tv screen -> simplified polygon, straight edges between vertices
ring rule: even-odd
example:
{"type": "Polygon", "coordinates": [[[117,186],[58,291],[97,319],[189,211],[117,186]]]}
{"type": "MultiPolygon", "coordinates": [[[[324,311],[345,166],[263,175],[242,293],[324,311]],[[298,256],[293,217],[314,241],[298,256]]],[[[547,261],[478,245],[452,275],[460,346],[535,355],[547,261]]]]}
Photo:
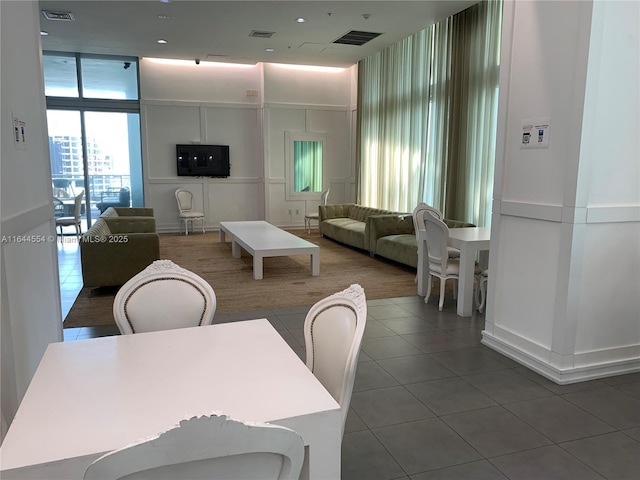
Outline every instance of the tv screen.
{"type": "Polygon", "coordinates": [[[176,144],[177,162],[177,172],[178,176],[198,176],[221,177],[229,177],[230,173],[229,150],[229,146],[225,145],[176,144]]]}

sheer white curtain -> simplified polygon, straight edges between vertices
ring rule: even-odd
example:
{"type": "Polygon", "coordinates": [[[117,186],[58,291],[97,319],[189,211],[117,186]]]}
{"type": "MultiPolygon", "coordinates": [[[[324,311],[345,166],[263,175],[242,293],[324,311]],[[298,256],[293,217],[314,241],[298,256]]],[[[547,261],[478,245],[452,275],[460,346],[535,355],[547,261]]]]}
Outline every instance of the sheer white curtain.
{"type": "Polygon", "coordinates": [[[447,217],[482,225],[489,225],[493,182],[502,1],[482,2],[454,16],[440,22],[384,50],[362,60],[359,65],[359,109],[358,113],[359,159],[359,202],[368,206],[410,212],[421,200],[443,211],[447,217]]]}
{"type": "Polygon", "coordinates": [[[431,58],[431,35],[429,30],[424,30],[386,49],[363,60],[359,66],[359,78],[365,81],[360,84],[359,93],[360,178],[359,187],[361,204],[399,211],[411,211],[419,194],[421,179],[424,173],[427,144],[427,130],[429,99],[429,82],[431,58]]]}
{"type": "Polygon", "coordinates": [[[447,191],[445,209],[449,217],[485,226],[490,225],[493,188],[497,118],[502,2],[485,1],[456,15],[453,22],[452,45],[455,53],[453,71],[457,73],[452,78],[452,101],[451,116],[456,134],[448,139],[451,146],[447,177],[447,191]]]}

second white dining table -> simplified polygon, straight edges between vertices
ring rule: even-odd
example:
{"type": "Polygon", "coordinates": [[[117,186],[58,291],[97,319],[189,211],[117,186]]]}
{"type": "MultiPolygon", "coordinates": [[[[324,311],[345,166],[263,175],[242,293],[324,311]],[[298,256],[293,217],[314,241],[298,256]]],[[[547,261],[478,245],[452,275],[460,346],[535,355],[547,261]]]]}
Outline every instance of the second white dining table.
{"type": "MultiPolygon", "coordinates": [[[[460,249],[460,265],[458,287],[457,312],[458,316],[468,317],[472,315],[473,307],[474,275],[476,258],[480,251],[480,268],[487,268],[490,243],[490,227],[466,227],[462,228],[450,228],[448,246],[460,249]]],[[[419,279],[418,286],[418,295],[425,296],[427,282],[423,279],[419,279]]],[[[426,255],[424,238],[419,238],[419,263],[422,255],[426,255]]],[[[423,275],[430,275],[426,268],[423,275]]]]}
{"type": "Polygon", "coordinates": [[[266,319],[259,319],[200,327],[130,335],[106,337],[74,342],[50,344],[43,357],[0,449],[1,469],[0,476],[5,480],[25,478],[82,479],[86,467],[102,454],[166,430],[189,416],[220,412],[242,421],[268,422],[292,428],[302,436],[307,449],[303,476],[313,479],[340,479],[341,417],[339,405],[266,319]]]}

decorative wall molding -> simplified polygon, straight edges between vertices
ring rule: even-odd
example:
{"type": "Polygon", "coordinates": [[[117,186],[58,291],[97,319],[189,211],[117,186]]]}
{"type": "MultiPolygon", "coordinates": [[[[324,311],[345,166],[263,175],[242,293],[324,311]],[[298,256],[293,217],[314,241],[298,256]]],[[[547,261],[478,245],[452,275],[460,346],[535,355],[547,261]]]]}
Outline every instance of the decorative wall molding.
{"type": "MultiPolygon", "coordinates": [[[[481,343],[525,366],[560,385],[570,384],[600,378],[623,374],[640,372],[640,358],[624,358],[624,356],[631,354],[640,347],[623,347],[595,352],[587,352],[572,356],[563,356],[560,363],[564,364],[571,363],[575,364],[579,362],[584,364],[578,366],[559,368],[546,361],[541,357],[526,351],[519,345],[515,346],[499,338],[485,330],[482,334],[481,343]],[[601,362],[588,364],[584,363],[586,359],[594,360],[595,353],[601,362]],[[572,357],[574,362],[568,362],[572,359],[567,357],[572,357]]],[[[547,351],[546,355],[551,361],[554,352],[547,351]]],[[[524,343],[530,343],[523,339],[519,339],[524,343]]]]}
{"type": "Polygon", "coordinates": [[[316,110],[339,111],[350,111],[350,107],[346,105],[332,105],[310,104],[291,103],[273,102],[268,103],[264,103],[263,106],[265,109],[270,108],[278,109],[305,110],[316,110]]]}
{"type": "Polygon", "coordinates": [[[193,177],[185,176],[183,177],[154,177],[146,179],[146,183],[151,184],[201,184],[205,183],[210,184],[262,184],[264,179],[257,177],[234,177],[222,178],[200,177],[193,177]]]}
{"type": "Polygon", "coordinates": [[[521,202],[517,202],[493,199],[492,213],[497,214],[560,223],[583,224],[607,223],[640,222],[640,206],[597,206],[577,207],[557,205],[549,205],[521,202]]]}
{"type": "Polygon", "coordinates": [[[250,103],[245,103],[231,102],[227,103],[223,102],[207,102],[191,101],[169,100],[144,100],[140,99],[140,107],[153,106],[162,106],[185,107],[208,108],[225,108],[248,109],[258,110],[262,108],[262,104],[250,103]]]}
{"type": "Polygon", "coordinates": [[[30,209],[11,216],[7,218],[3,218],[1,222],[1,230],[3,236],[18,236],[23,235],[41,225],[53,220],[54,216],[53,211],[53,206],[50,202],[30,209]]]}

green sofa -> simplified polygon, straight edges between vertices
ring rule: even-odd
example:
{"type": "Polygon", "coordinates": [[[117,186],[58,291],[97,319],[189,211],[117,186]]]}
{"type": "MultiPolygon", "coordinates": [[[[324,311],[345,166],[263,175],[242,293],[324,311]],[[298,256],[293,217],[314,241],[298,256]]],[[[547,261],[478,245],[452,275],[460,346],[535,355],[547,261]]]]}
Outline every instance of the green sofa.
{"type": "Polygon", "coordinates": [[[156,229],[155,219],[151,208],[132,208],[110,207],[104,212],[81,238],[80,251],[84,287],[120,286],[160,257],[159,252],[159,239],[156,229]]]}
{"type": "Polygon", "coordinates": [[[369,225],[367,220],[371,215],[392,214],[398,214],[395,212],[363,206],[352,203],[343,203],[345,204],[319,205],[319,224],[320,234],[345,244],[364,250],[370,251],[369,239],[370,237],[369,230],[369,225]]]}
{"type": "MultiPolygon", "coordinates": [[[[401,213],[367,207],[351,203],[328,205],[319,207],[320,223],[320,234],[340,242],[369,252],[371,256],[379,256],[415,268],[418,262],[417,243],[413,221],[412,213],[401,213]]],[[[444,219],[445,223],[451,228],[469,227],[476,225],[449,219],[444,219]]]]}
{"type": "MultiPolygon", "coordinates": [[[[369,217],[369,250],[371,254],[379,256],[416,268],[418,262],[417,243],[412,214],[396,214],[394,215],[374,215],[369,217]]],[[[474,224],[448,219],[444,219],[445,224],[450,228],[474,227],[474,224]]]]}

